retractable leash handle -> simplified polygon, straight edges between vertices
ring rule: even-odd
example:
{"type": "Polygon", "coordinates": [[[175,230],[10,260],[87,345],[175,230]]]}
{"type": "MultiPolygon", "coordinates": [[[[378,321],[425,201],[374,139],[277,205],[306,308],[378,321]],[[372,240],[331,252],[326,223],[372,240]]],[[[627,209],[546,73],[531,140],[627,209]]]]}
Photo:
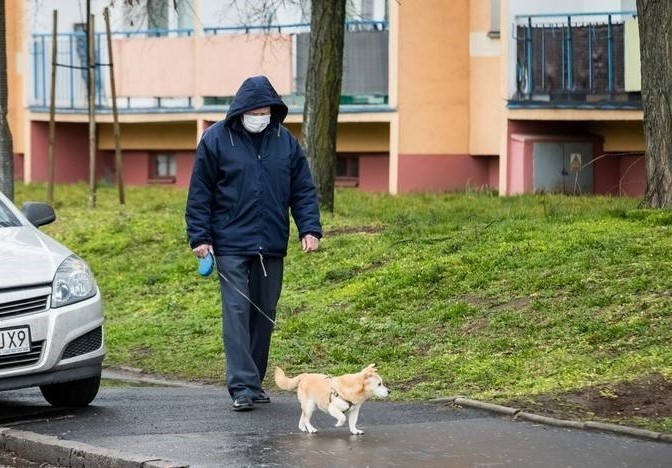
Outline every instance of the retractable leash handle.
{"type": "Polygon", "coordinates": [[[205,277],[209,276],[212,272],[214,268],[214,263],[213,253],[209,252],[205,257],[198,257],[198,271],[199,275],[205,277]]]}
{"type": "MultiPolygon", "coordinates": [[[[206,277],[210,275],[216,266],[216,261],[212,252],[210,252],[204,257],[198,257],[198,271],[199,275],[206,277]]],[[[260,307],[256,304],[239,289],[223,274],[218,270],[218,275],[238,293],[242,296],[256,309],[274,325],[276,325],[275,321],[262,311],[260,307]]],[[[266,272],[264,268],[264,276],[266,276],[266,272]]],[[[263,266],[263,256],[262,258],[262,268],[263,266]]]]}

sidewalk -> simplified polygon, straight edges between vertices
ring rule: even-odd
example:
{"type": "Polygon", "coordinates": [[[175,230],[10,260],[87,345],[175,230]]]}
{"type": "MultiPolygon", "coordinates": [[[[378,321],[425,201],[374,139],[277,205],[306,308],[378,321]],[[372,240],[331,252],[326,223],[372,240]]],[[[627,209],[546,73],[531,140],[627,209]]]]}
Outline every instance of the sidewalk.
{"type": "MultiPolygon", "coordinates": [[[[362,409],[359,426],[366,434],[352,437],[346,428],[335,428],[331,417],[315,413],[314,423],[321,431],[310,436],[297,430],[299,404],[290,394],[271,394],[273,402],[245,414],[230,411],[228,397],[222,388],[192,386],[178,387],[104,387],[91,408],[53,412],[32,389],[11,393],[12,403],[6,408],[0,405],[0,415],[30,409],[31,414],[7,424],[0,418],[0,448],[10,450],[25,458],[54,465],[84,467],[157,467],[180,466],[208,467],[273,466],[358,467],[362,466],[469,467],[479,466],[546,467],[586,466],[595,467],[669,467],[672,459],[672,438],[668,435],[619,426],[556,420],[464,398],[448,399],[425,403],[367,402],[362,409]]],[[[167,385],[173,382],[146,381],[167,385]]]]}

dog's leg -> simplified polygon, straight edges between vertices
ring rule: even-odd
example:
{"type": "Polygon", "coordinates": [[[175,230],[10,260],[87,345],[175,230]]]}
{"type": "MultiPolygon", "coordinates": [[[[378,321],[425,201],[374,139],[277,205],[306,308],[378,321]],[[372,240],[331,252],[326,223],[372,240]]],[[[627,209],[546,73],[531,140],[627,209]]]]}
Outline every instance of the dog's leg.
{"type": "Polygon", "coordinates": [[[350,431],[353,435],[360,435],[364,433],[363,431],[359,430],[356,426],[360,405],[354,405],[348,414],[348,420],[350,431]]]}
{"type": "Polygon", "coordinates": [[[302,410],[301,414],[298,427],[302,432],[306,432],[307,430],[305,422],[305,415],[303,411],[302,410]]]}
{"type": "Polygon", "coordinates": [[[311,400],[301,403],[302,408],[302,412],[301,417],[299,423],[299,429],[304,432],[313,433],[317,432],[317,429],[311,424],[310,419],[316,407],[315,402],[311,400]]]}
{"type": "Polygon", "coordinates": [[[328,409],[328,413],[338,420],[337,421],[335,425],[337,427],[343,426],[346,421],[346,418],[342,411],[341,411],[333,402],[329,404],[328,409]]]}

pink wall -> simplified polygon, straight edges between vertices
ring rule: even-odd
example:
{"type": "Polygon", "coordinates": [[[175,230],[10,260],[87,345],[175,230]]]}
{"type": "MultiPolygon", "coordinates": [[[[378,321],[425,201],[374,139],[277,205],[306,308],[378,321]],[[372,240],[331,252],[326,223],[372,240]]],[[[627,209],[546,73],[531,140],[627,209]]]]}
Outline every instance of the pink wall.
{"type": "Polygon", "coordinates": [[[645,159],[643,155],[640,156],[623,156],[619,157],[619,175],[620,173],[619,185],[620,195],[635,197],[643,197],[646,191],[646,168],[645,159]]]}
{"type": "Polygon", "coordinates": [[[175,186],[188,187],[190,180],[194,161],[195,157],[195,152],[176,152],[177,172],[175,186]]]}
{"type": "MultiPolygon", "coordinates": [[[[55,145],[54,149],[55,165],[54,173],[55,181],[59,183],[66,183],[87,182],[89,178],[89,161],[88,150],[89,146],[88,131],[88,125],[73,123],[57,123],[55,129],[55,145]]],[[[33,182],[47,182],[48,176],[48,122],[31,122],[31,176],[33,182]]]]}
{"type": "Polygon", "coordinates": [[[594,165],[595,171],[595,193],[600,194],[607,194],[617,196],[641,197],[645,194],[646,184],[646,171],[644,155],[634,155],[622,156],[617,153],[613,154],[607,153],[600,158],[596,160],[594,165]]]}
{"type": "Polygon", "coordinates": [[[13,161],[14,181],[20,182],[24,180],[24,155],[20,154],[14,153],[13,157],[13,161]]]}
{"type": "Polygon", "coordinates": [[[363,191],[372,192],[382,192],[387,193],[389,189],[389,156],[386,154],[382,155],[361,155],[359,158],[359,189],[363,191]]]}
{"type": "Polygon", "coordinates": [[[436,192],[461,191],[471,187],[479,187],[488,186],[491,162],[485,157],[475,157],[468,155],[420,155],[400,154],[398,172],[399,176],[398,187],[398,193],[417,192],[436,192]]]}
{"type": "Polygon", "coordinates": [[[598,194],[619,195],[618,187],[620,176],[619,157],[615,155],[602,155],[601,148],[596,154],[593,167],[594,169],[594,193],[598,194]]]}
{"type": "Polygon", "coordinates": [[[146,185],[149,177],[149,152],[145,151],[125,151],[123,154],[123,165],[124,183],[130,185],[146,185]]]}
{"type": "Polygon", "coordinates": [[[497,188],[499,185],[499,168],[500,160],[499,156],[488,156],[488,185],[492,188],[497,188]]]}
{"type": "Polygon", "coordinates": [[[531,163],[532,156],[531,153],[531,145],[526,145],[524,140],[516,137],[516,135],[511,135],[509,145],[508,169],[507,173],[508,181],[508,194],[514,195],[531,191],[532,174],[531,163]]]}
{"type": "MultiPolygon", "coordinates": [[[[155,151],[124,151],[122,157],[124,184],[131,186],[142,186],[150,183],[151,163],[151,154],[155,151]]],[[[187,187],[190,180],[194,157],[194,153],[186,151],[184,152],[175,152],[177,170],[175,181],[172,185],[179,187],[187,187]]],[[[110,182],[114,182],[115,167],[114,156],[114,152],[109,151],[102,153],[100,159],[101,173],[110,182]]]]}

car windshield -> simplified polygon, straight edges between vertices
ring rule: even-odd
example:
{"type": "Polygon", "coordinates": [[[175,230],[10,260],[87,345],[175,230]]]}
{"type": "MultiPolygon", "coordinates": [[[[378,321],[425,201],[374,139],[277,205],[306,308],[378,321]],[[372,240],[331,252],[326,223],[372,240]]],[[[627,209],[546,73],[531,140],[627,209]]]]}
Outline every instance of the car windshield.
{"type": "Polygon", "coordinates": [[[5,227],[11,227],[20,226],[21,224],[18,219],[0,199],[0,228],[5,227]]]}

